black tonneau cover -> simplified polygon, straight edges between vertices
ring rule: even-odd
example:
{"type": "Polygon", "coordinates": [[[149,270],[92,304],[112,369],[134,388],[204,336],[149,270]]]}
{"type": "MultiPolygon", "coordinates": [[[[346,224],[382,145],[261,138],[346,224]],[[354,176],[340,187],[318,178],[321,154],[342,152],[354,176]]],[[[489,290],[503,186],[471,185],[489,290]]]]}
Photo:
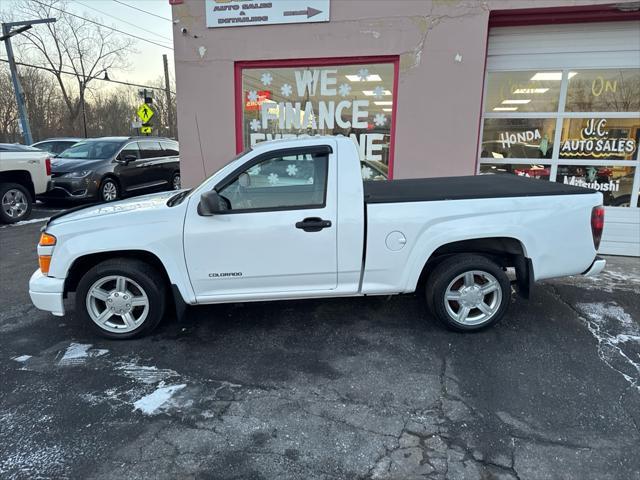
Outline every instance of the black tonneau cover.
{"type": "Polygon", "coordinates": [[[565,184],[534,179],[508,174],[493,174],[486,175],[383,181],[364,181],[364,193],[365,203],[369,204],[470,199],[560,195],[591,194],[594,190],[565,184]]]}

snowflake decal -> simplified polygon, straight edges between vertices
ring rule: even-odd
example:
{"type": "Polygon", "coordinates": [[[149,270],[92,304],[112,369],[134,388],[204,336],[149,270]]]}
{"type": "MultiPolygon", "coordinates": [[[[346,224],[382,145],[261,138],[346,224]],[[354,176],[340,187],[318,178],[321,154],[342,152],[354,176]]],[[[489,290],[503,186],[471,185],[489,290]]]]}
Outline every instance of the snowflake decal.
{"type": "Polygon", "coordinates": [[[271,74],[272,73],[266,72],[261,75],[261,81],[264,86],[268,86],[271,85],[273,78],[271,74]]]}
{"type": "Polygon", "coordinates": [[[295,176],[298,172],[298,168],[296,165],[292,164],[290,164],[289,166],[288,164],[286,171],[289,176],[295,176]]]}
{"type": "Polygon", "coordinates": [[[288,97],[291,95],[293,88],[292,90],[292,86],[286,83],[282,85],[280,90],[283,96],[288,97]]]}
{"type": "Polygon", "coordinates": [[[253,119],[250,123],[250,127],[252,131],[257,131],[261,129],[261,124],[259,120],[257,119],[253,119]]]}
{"type": "Polygon", "coordinates": [[[381,86],[377,86],[373,91],[373,94],[376,99],[379,99],[383,97],[385,93],[385,91],[381,86]]]}
{"type": "Polygon", "coordinates": [[[365,68],[359,69],[358,76],[360,80],[361,81],[367,81],[367,79],[369,75],[369,70],[365,68]]]}
{"type": "Polygon", "coordinates": [[[258,95],[257,91],[253,90],[250,90],[247,97],[249,101],[253,102],[257,102],[258,100],[258,95]]]}
{"type": "Polygon", "coordinates": [[[267,178],[269,184],[272,185],[277,185],[279,182],[279,177],[277,174],[273,173],[271,173],[267,178]]]}
{"type": "Polygon", "coordinates": [[[314,182],[314,178],[312,177],[310,177],[308,178],[306,183],[309,184],[313,184],[314,182]]]}
{"type": "Polygon", "coordinates": [[[261,166],[259,165],[255,165],[255,166],[251,168],[248,170],[248,174],[252,176],[258,175],[261,171],[261,166]]]}
{"type": "Polygon", "coordinates": [[[340,96],[345,97],[349,95],[351,91],[352,88],[349,84],[343,83],[338,88],[340,96]]]}
{"type": "Polygon", "coordinates": [[[385,115],[379,113],[375,115],[374,120],[374,124],[379,127],[382,127],[384,124],[385,126],[386,120],[387,120],[385,115]]]}
{"type": "Polygon", "coordinates": [[[373,170],[367,166],[362,166],[361,171],[362,178],[366,180],[371,179],[373,175],[373,170]]]}

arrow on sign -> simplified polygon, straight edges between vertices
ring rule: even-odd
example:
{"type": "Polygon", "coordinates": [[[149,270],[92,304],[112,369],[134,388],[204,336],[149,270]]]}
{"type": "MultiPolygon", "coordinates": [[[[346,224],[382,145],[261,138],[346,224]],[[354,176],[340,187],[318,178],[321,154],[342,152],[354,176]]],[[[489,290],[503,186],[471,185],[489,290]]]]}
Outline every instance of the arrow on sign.
{"type": "Polygon", "coordinates": [[[306,15],[308,19],[319,14],[323,12],[321,11],[316,9],[308,6],[306,10],[290,11],[284,11],[283,14],[285,16],[291,16],[306,15]]]}

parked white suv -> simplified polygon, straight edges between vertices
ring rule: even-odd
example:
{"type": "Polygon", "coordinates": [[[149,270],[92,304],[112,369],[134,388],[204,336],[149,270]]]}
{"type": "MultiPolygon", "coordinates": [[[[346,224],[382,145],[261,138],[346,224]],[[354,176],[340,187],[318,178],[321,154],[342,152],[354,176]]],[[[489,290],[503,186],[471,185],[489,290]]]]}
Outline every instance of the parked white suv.
{"type": "Polygon", "coordinates": [[[16,144],[0,144],[0,222],[7,223],[13,223],[27,219],[31,212],[32,206],[36,196],[45,193],[50,186],[51,172],[50,154],[37,148],[16,144]]]}

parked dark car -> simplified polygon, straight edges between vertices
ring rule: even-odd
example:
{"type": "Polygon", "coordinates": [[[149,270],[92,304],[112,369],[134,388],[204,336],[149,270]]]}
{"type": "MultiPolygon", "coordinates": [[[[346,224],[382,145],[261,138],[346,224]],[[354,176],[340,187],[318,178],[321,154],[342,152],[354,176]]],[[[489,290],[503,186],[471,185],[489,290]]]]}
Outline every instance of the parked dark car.
{"type": "Polygon", "coordinates": [[[79,142],[86,139],[74,137],[61,137],[59,138],[51,138],[40,141],[33,144],[31,146],[48,152],[55,156],[57,156],[65,150],[79,142]]]}
{"type": "Polygon", "coordinates": [[[52,160],[52,188],[44,195],[37,197],[43,201],[59,199],[112,201],[123,197],[160,190],[180,189],[179,147],[177,142],[171,139],[155,137],[103,137],[83,140],[69,148],[52,160]]]}

